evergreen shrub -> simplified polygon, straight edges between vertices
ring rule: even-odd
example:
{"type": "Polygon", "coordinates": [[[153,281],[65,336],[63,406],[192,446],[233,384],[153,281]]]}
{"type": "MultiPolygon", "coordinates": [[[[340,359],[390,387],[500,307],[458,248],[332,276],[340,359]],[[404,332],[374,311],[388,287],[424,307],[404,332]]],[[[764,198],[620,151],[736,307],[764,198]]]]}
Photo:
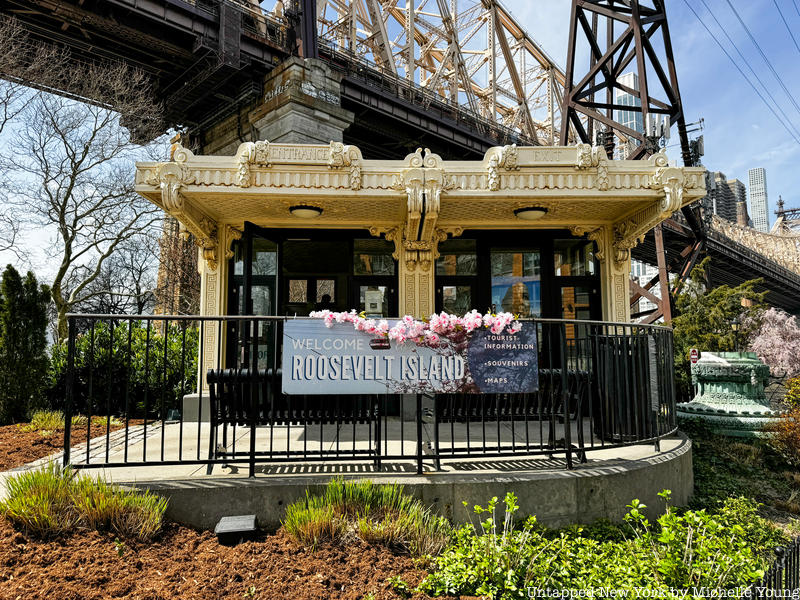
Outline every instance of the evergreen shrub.
{"type": "Polygon", "coordinates": [[[26,420],[33,410],[43,406],[48,365],[46,328],[47,324],[47,311],[50,299],[48,287],[39,285],[34,275],[29,271],[24,278],[9,264],[4,271],[0,285],[0,424],[12,423],[26,420]]]}

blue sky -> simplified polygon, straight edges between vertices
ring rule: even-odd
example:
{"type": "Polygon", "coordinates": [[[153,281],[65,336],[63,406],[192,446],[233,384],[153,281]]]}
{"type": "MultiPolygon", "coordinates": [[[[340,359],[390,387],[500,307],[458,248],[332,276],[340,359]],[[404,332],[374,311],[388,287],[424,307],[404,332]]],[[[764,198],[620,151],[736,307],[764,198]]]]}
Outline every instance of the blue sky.
{"type": "MultiPolygon", "coordinates": [[[[748,168],[761,167],[766,168],[770,207],[770,223],[775,221],[774,211],[780,193],[788,207],[800,207],[799,178],[800,146],[773,115],[691,12],[684,0],[667,0],[668,17],[685,114],[688,122],[705,119],[703,164],[710,170],[724,172],[730,179],[736,178],[748,185],[748,168]]],[[[773,0],[730,0],[791,94],[795,103],[800,104],[800,50],[795,45],[773,0]]],[[[688,0],[694,9],[760,90],[767,97],[710,15],[707,8],[711,10],[796,128],[800,131],[800,113],[783,90],[725,0],[688,0]]],[[[567,0],[504,0],[503,4],[515,15],[520,23],[563,68],[565,63],[571,2],[567,0]]],[[[800,43],[800,0],[776,0],[795,37],[800,43]]],[[[586,56],[576,67],[577,71],[586,70],[586,56]]],[[[675,158],[679,157],[678,148],[669,148],[669,154],[675,158]]],[[[678,140],[674,134],[671,143],[678,140]]]]}

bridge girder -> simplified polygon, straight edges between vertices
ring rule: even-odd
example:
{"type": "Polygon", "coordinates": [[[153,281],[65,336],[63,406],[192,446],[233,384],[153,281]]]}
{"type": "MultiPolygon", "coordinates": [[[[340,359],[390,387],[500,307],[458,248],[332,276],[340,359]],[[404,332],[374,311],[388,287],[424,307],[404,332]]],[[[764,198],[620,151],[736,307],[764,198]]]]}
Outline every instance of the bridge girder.
{"type": "Polygon", "coordinates": [[[556,144],[561,127],[561,108],[565,75],[561,69],[497,0],[334,0],[317,0],[317,15],[320,43],[325,47],[372,65],[387,77],[402,79],[427,93],[424,102],[428,105],[435,100],[464,108],[481,119],[507,127],[518,135],[520,143],[550,145],[556,144]]]}

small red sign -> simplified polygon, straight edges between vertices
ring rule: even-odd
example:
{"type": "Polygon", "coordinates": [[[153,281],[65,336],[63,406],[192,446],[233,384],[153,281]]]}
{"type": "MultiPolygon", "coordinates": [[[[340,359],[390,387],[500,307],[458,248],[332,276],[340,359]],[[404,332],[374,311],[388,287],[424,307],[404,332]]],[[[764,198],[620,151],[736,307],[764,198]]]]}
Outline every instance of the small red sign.
{"type": "Polygon", "coordinates": [[[700,352],[696,349],[694,348],[690,350],[690,358],[692,364],[697,363],[700,357],[700,352]]]}
{"type": "Polygon", "coordinates": [[[390,340],[387,338],[374,338],[370,340],[369,345],[373,350],[389,350],[391,346],[390,345],[390,340]]]}

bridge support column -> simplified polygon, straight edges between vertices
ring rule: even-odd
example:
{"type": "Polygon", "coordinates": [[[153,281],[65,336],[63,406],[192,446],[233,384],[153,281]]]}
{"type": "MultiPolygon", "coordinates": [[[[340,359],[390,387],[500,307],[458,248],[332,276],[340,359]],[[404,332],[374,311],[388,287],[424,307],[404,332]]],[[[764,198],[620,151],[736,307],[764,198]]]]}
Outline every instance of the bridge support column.
{"type": "Polygon", "coordinates": [[[342,142],[344,130],[354,121],[355,114],[341,107],[341,75],[333,71],[321,60],[291,57],[275,68],[265,82],[262,103],[249,110],[237,113],[209,130],[205,137],[204,154],[233,154],[241,142],[266,140],[272,143],[328,144],[332,141],[342,142]]]}

